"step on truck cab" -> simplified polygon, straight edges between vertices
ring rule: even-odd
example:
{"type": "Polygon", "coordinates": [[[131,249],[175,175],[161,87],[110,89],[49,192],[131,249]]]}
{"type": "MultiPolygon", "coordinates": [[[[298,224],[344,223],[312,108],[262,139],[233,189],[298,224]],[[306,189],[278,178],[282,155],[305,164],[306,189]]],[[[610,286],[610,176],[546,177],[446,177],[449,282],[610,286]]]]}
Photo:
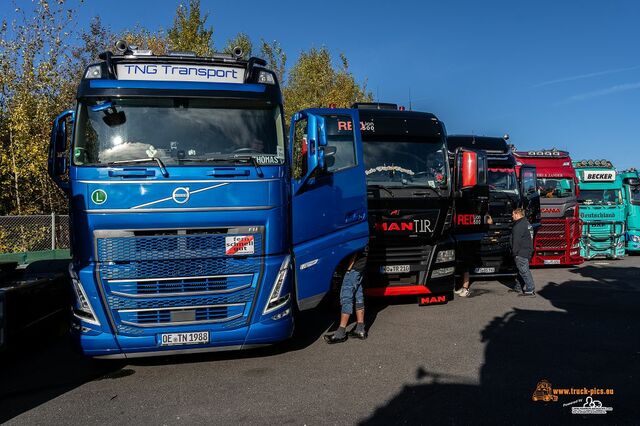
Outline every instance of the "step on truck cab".
{"type": "Polygon", "coordinates": [[[458,150],[454,164],[448,165],[445,126],[437,117],[430,113],[405,110],[395,104],[359,103],[352,106],[358,110],[362,135],[365,171],[367,183],[370,241],[367,277],[365,281],[365,294],[372,296],[390,296],[417,295],[419,303],[424,305],[445,303],[452,298],[456,257],[455,246],[452,236],[452,221],[455,204],[464,196],[478,211],[487,205],[473,196],[483,185],[483,154],[465,149],[458,150]]]}
{"type": "Polygon", "coordinates": [[[552,265],[577,265],[583,263],[584,259],[580,253],[580,242],[582,235],[582,221],[579,215],[579,206],[577,201],[578,187],[578,180],[569,152],[553,149],[518,151],[514,153],[519,165],[532,165],[536,167],[537,173],[537,186],[540,197],[542,220],[534,242],[534,254],[531,260],[531,266],[552,265]]]}
{"type": "Polygon", "coordinates": [[[314,307],[330,289],[332,276],[339,263],[368,244],[366,187],[359,127],[351,125],[352,131],[342,133],[339,145],[327,147],[326,128],[332,122],[359,123],[357,110],[304,110],[292,117],[290,141],[286,143],[281,91],[276,78],[262,59],[241,60],[241,53],[203,58],[184,53],[156,56],[147,51],[136,51],[119,41],[116,53],[104,52],[99,63],[88,66],[77,90],[77,107],[58,116],[53,123],[48,172],[69,198],[72,262],[69,268],[73,290],[73,335],[85,355],[100,357],[127,357],[248,348],[287,340],[292,335],[294,302],[300,310],[314,307]],[[344,167],[336,167],[332,155],[340,157],[344,167]]]}
{"type": "Polygon", "coordinates": [[[621,176],[623,184],[623,194],[627,211],[626,216],[627,235],[626,238],[626,252],[635,254],[640,253],[640,174],[637,169],[632,168],[622,172],[621,176]]]}
{"type": "Polygon", "coordinates": [[[486,223],[486,218],[480,218],[485,226],[484,232],[471,237],[463,233],[468,221],[459,212],[454,221],[457,239],[460,246],[459,251],[468,254],[460,259],[472,278],[480,279],[492,277],[515,277],[517,272],[511,251],[511,243],[512,213],[515,208],[524,207],[529,221],[537,231],[540,221],[540,204],[535,185],[536,179],[536,169],[534,165],[521,166],[518,175],[515,158],[507,141],[508,137],[491,137],[468,135],[449,135],[447,141],[450,153],[459,148],[482,150],[486,156],[488,165],[487,180],[489,191],[489,200],[488,211],[493,223],[486,223]]]}
{"type": "Polygon", "coordinates": [[[580,245],[581,249],[581,256],[588,260],[597,257],[603,257],[617,259],[625,256],[625,246],[626,224],[625,218],[626,212],[622,190],[623,188],[621,176],[617,173],[611,162],[606,160],[582,160],[574,163],[579,182],[579,190],[578,200],[580,217],[583,221],[583,231],[580,245]]]}

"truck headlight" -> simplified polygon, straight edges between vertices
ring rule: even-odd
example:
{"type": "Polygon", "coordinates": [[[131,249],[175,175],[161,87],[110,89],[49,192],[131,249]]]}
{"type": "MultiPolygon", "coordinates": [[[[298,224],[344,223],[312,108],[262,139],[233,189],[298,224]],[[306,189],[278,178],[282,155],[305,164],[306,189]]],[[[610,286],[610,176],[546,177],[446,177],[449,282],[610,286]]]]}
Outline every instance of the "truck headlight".
{"type": "Polygon", "coordinates": [[[440,263],[447,262],[455,261],[455,250],[451,249],[447,250],[443,250],[438,252],[436,259],[436,263],[440,263]]]}
{"type": "Polygon", "coordinates": [[[448,268],[444,268],[436,269],[432,272],[431,277],[433,279],[451,275],[454,273],[455,269],[454,267],[446,267],[448,268]]]}
{"type": "Polygon", "coordinates": [[[99,326],[100,324],[83,287],[78,276],[73,269],[72,264],[69,264],[69,272],[76,299],[77,305],[73,310],[73,314],[79,319],[88,323],[99,326]]]}
{"type": "Polygon", "coordinates": [[[259,72],[258,77],[258,82],[264,84],[276,85],[275,84],[275,78],[274,76],[271,72],[263,70],[259,72]]]}
{"type": "Polygon", "coordinates": [[[85,79],[100,79],[102,76],[102,66],[99,64],[95,65],[93,65],[87,68],[86,71],[85,75],[85,79]]]}
{"type": "Polygon", "coordinates": [[[630,235],[630,240],[637,243],[640,243],[640,235],[630,235]]]}
{"type": "Polygon", "coordinates": [[[281,294],[290,269],[290,257],[288,254],[283,261],[277,275],[263,314],[267,314],[283,306],[290,301],[290,293],[281,294]]]}

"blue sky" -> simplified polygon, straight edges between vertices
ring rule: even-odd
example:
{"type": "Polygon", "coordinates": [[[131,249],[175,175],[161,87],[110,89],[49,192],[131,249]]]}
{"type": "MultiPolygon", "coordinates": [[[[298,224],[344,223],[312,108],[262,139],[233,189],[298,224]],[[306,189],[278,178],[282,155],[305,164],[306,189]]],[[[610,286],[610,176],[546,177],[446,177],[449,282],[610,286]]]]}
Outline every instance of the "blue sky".
{"type": "MultiPolygon", "coordinates": [[[[275,2],[202,0],[202,9],[210,13],[209,23],[214,27],[214,37],[218,48],[240,30],[255,39],[279,40],[293,64],[300,51],[313,47],[327,46],[333,53],[344,52],[350,61],[352,71],[382,101],[395,102],[408,106],[410,92],[414,109],[434,112],[446,125],[449,133],[472,133],[488,135],[510,134],[512,142],[520,149],[557,147],[571,151],[574,159],[607,157],[619,168],[640,167],[640,151],[637,147],[640,133],[640,1],[540,1],[530,2],[498,1],[366,1],[281,1],[275,2]]],[[[92,15],[99,15],[113,30],[122,30],[139,23],[149,28],[170,27],[178,1],[158,0],[85,0],[78,23],[83,26],[92,15]]]]}

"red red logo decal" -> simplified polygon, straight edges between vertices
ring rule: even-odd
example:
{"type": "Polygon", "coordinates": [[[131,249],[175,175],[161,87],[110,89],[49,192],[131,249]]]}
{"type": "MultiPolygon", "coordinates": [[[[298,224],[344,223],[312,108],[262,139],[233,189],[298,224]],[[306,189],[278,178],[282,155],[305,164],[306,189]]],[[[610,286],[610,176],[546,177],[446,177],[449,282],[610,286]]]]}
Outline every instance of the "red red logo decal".
{"type": "Polygon", "coordinates": [[[455,221],[456,225],[470,226],[475,225],[481,225],[481,217],[480,215],[468,214],[457,214],[456,217],[455,221]]]}

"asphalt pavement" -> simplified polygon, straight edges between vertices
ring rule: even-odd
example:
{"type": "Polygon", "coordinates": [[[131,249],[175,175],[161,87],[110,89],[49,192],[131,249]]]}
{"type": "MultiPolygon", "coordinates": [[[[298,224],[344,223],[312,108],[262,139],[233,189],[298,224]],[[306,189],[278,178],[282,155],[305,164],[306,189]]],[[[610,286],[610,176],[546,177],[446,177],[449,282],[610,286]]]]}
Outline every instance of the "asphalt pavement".
{"type": "Polygon", "coordinates": [[[536,298],[517,297],[499,282],[477,282],[472,285],[472,298],[457,298],[446,305],[418,307],[415,299],[368,301],[369,340],[329,346],[321,338],[328,328],[332,330],[337,312],[327,308],[306,313],[299,319],[296,338],[283,344],[260,350],[142,359],[123,362],[92,360],[73,353],[65,336],[53,333],[25,342],[23,347],[0,358],[0,422],[11,424],[203,424],[547,424],[563,423],[640,424],[640,257],[628,257],[623,260],[590,261],[578,267],[533,270],[538,293],[536,298]],[[546,378],[554,388],[612,389],[614,394],[593,396],[607,409],[606,414],[572,414],[572,407],[585,405],[586,395],[561,395],[557,401],[532,401],[532,396],[538,382],[546,378]]]}

